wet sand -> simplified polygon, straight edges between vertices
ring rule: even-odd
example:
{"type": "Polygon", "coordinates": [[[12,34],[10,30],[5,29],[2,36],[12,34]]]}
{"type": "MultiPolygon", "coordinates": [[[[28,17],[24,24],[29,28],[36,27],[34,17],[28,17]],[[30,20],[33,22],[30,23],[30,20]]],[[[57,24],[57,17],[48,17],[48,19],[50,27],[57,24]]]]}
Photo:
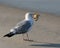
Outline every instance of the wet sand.
{"type": "Polygon", "coordinates": [[[51,15],[46,13],[40,13],[40,15],[41,15],[39,20],[36,22],[34,24],[31,31],[28,32],[29,36],[30,39],[35,40],[33,42],[27,41],[23,41],[22,39],[22,35],[16,35],[10,38],[6,38],[8,37],[4,38],[3,35],[6,35],[4,34],[9,33],[9,30],[14,27],[17,23],[24,19],[24,16],[27,11],[28,13],[28,11],[15,8],[8,7],[6,6],[1,6],[0,4],[0,48],[51,48],[49,47],[55,48],[59,48],[60,46],[60,16],[51,15]]]}

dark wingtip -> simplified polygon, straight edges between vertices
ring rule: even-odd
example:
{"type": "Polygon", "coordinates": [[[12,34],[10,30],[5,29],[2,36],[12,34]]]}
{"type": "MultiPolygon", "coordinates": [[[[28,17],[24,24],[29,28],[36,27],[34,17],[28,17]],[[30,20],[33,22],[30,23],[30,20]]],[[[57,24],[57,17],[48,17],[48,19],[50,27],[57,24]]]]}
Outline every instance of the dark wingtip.
{"type": "Polygon", "coordinates": [[[11,33],[5,35],[2,37],[12,37],[14,35],[11,31],[11,33]]]}
{"type": "Polygon", "coordinates": [[[11,37],[13,35],[5,35],[2,37],[11,37]]]}
{"type": "Polygon", "coordinates": [[[2,36],[5,37],[6,37],[6,35],[2,36]]]}

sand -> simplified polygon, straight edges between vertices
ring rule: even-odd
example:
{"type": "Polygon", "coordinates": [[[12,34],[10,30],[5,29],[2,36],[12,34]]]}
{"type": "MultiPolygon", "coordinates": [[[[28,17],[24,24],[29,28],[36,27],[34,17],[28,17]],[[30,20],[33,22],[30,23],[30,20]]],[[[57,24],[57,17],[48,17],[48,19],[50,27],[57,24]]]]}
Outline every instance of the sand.
{"type": "Polygon", "coordinates": [[[45,13],[40,13],[40,15],[41,15],[39,20],[36,22],[34,24],[31,31],[28,32],[29,36],[30,39],[35,40],[33,42],[27,41],[23,41],[22,39],[22,35],[16,35],[10,38],[6,38],[8,37],[4,38],[3,36],[8,33],[9,33],[9,30],[14,27],[17,23],[24,19],[24,16],[27,11],[28,13],[28,11],[15,8],[4,6],[0,5],[0,48],[52,48],[50,47],[55,48],[60,48],[60,16],[53,15],[45,13]]]}

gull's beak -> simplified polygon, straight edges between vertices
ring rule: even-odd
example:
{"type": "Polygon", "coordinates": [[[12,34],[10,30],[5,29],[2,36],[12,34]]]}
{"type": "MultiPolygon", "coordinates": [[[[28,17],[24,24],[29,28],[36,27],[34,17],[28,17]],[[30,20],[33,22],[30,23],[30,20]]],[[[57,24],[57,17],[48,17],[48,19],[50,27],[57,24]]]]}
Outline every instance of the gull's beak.
{"type": "Polygon", "coordinates": [[[33,18],[36,22],[39,18],[40,14],[36,13],[34,13],[33,18]]]}

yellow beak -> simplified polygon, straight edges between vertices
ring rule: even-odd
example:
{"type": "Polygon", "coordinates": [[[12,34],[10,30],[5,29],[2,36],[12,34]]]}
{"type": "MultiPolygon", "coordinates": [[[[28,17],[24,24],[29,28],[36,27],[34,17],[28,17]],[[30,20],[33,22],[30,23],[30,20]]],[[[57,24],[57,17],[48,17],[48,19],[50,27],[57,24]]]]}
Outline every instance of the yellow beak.
{"type": "Polygon", "coordinates": [[[36,13],[35,13],[33,17],[36,22],[39,18],[40,14],[36,13]]]}

